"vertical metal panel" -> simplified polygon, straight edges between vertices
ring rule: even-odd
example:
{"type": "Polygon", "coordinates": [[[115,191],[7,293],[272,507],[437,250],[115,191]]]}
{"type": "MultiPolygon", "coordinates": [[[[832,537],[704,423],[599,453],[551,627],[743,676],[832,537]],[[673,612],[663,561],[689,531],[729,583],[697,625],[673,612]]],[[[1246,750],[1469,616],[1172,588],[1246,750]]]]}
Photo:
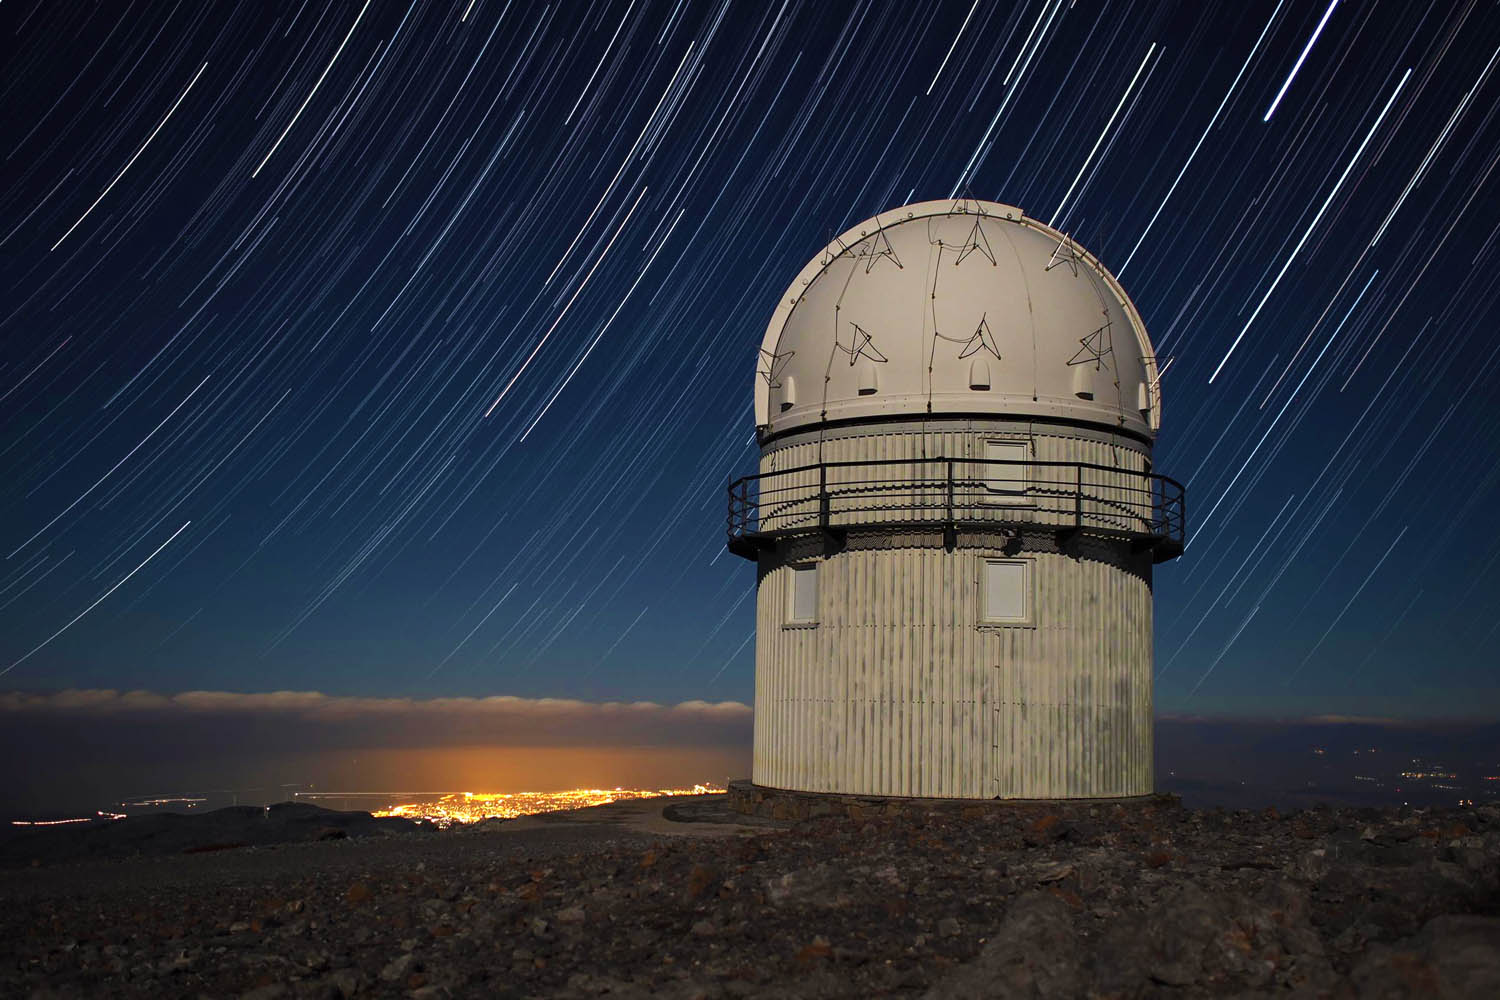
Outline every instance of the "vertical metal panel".
{"type": "MultiPolygon", "coordinates": [[[[980,569],[985,558],[1005,555],[999,538],[965,538],[949,553],[937,536],[851,534],[846,549],[825,558],[812,540],[787,553],[765,557],[758,593],[753,780],[769,786],[844,793],[987,798],[1109,797],[1152,792],[1152,598],[1148,580],[1128,569],[1132,558],[1123,546],[1085,540],[1077,557],[1053,551],[1022,551],[1033,563],[1034,625],[980,627],[980,569]],[[785,559],[820,558],[818,627],[784,628],[791,574],[785,559]]],[[[927,455],[977,455],[993,430],[944,429],[904,435],[865,431],[774,448],[763,457],[763,470],[824,462],[927,455]]],[[[1148,459],[1138,445],[1115,446],[1057,429],[1033,436],[1037,460],[1090,462],[1144,469],[1148,459]]]]}

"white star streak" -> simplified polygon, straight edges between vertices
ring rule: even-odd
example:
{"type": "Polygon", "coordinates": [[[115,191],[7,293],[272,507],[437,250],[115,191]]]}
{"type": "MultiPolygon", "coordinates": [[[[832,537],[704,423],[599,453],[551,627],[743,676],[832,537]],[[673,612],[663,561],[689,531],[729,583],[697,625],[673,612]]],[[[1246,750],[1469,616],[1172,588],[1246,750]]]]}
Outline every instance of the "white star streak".
{"type": "Polygon", "coordinates": [[[69,336],[57,345],[51,352],[24,375],[9,389],[0,395],[0,401],[6,399],[39,370],[60,350],[70,342],[73,337],[69,336]]]}
{"type": "Polygon", "coordinates": [[[1297,255],[1324,214],[1363,152],[1413,71],[1408,68],[1326,199],[1296,245],[1286,259],[1282,267],[1229,349],[1208,380],[1211,385],[1236,349],[1297,255]]]}
{"type": "Polygon", "coordinates": [[[40,529],[14,549],[6,558],[12,558],[28,544],[45,532],[89,495],[137,451],[209,380],[206,376],[186,397],[124,456],[91,486],[40,529]]]}
{"type": "MultiPolygon", "coordinates": [[[[1420,588],[1403,611],[1393,622],[1377,642],[1373,644],[1371,649],[1356,671],[1356,675],[1362,673],[1376,654],[1386,647],[1388,641],[1426,591],[1420,588]]],[[[1482,578],[1476,576],[1476,580],[1482,578]]]]}
{"type": "Polygon", "coordinates": [[[174,533],[134,569],[65,625],[37,646],[0,672],[1,677],[45,647],[118,589],[148,563],[189,526],[193,522],[187,521],[174,533]]]}
{"type": "Polygon", "coordinates": [[[716,681],[740,653],[755,635],[753,628],[752,630],[709,681],[708,684],[711,685],[716,681]]]}
{"type": "Polygon", "coordinates": [[[1285,0],[1279,0],[1276,8],[1272,13],[1256,42],[1204,130],[1158,207],[1127,256],[1123,265],[1115,271],[1117,279],[1122,275],[1174,192],[1185,173],[1212,130],[1220,114],[1237,87],[1239,82],[1269,30],[1285,0]]]}
{"type": "MultiPolygon", "coordinates": [[[[1036,33],[1037,26],[1041,24],[1042,19],[1051,4],[1045,3],[1027,37],[1002,82],[1005,87],[1009,85],[1022,56],[1026,51],[1036,33]]],[[[1057,10],[1061,10],[1061,0],[1058,1],[1057,10]]],[[[1045,35],[1045,28],[1043,34],[1045,35]]]]}
{"type": "Polygon", "coordinates": [[[125,174],[170,118],[197,81],[207,66],[205,62],[161,121],[142,145],[110,183],[77,220],[50,249],[55,250],[84,220],[125,174]]]}
{"type": "Polygon", "coordinates": [[[1339,1],[1332,0],[1319,23],[1312,34],[1264,116],[1262,122],[1269,122],[1277,107],[1327,23],[1339,1]]]}
{"type": "Polygon", "coordinates": [[[944,58],[925,93],[929,97],[933,88],[940,77],[965,29],[978,5],[978,0],[975,0],[944,58]]]}
{"type": "Polygon", "coordinates": [[[611,645],[599,659],[596,663],[591,666],[584,676],[586,677],[592,673],[593,669],[603,663],[619,646],[649,610],[649,604],[636,617],[632,622],[611,645]]]}
{"type": "MultiPolygon", "coordinates": [[[[1014,95],[1021,89],[1019,76],[1016,81],[1016,86],[1009,89],[979,142],[960,174],[948,197],[956,197],[959,191],[969,179],[970,172],[987,147],[991,136],[1014,95]]],[[[1057,13],[1063,9],[1060,1],[1052,10],[1052,15],[1048,20],[1029,55],[1027,50],[1036,31],[1035,24],[1017,56],[1018,63],[1024,54],[1026,58],[1019,70],[1023,76],[1041,47],[1057,13]]],[[[1014,62],[1003,83],[1007,88],[1016,67],[1014,62]]],[[[1042,12],[1039,16],[1037,24],[1041,23],[1041,17],[1047,13],[1048,5],[1044,4],[1042,12]]],[[[914,187],[907,197],[908,202],[915,191],[914,187]]]]}
{"type": "Polygon", "coordinates": [[[467,642],[482,625],[493,615],[516,588],[519,583],[514,583],[486,614],[441,661],[428,674],[429,679],[437,673],[467,642]]]}
{"type": "Polygon", "coordinates": [[[1373,275],[1338,325],[1333,331],[1324,346],[1270,423],[1223,493],[1194,531],[1194,536],[1200,535],[1268,438],[1317,366],[1335,340],[1374,278],[1373,275]]]}
{"type": "Polygon", "coordinates": [[[1257,605],[1246,617],[1199,680],[1189,692],[1188,697],[1193,696],[1232,647],[1240,635],[1259,611],[1261,606],[1257,605]]]}
{"type": "Polygon", "coordinates": [[[1436,140],[1390,210],[1370,243],[1371,249],[1377,244],[1413,188],[1421,179],[1435,156],[1445,143],[1454,125],[1462,115],[1476,90],[1480,88],[1494,65],[1497,56],[1500,56],[1500,49],[1496,49],[1476,82],[1465,94],[1436,140]]]}
{"type": "Polygon", "coordinates": [[[1158,46],[1152,41],[1146,54],[1090,152],[1052,216],[1052,220],[1058,219],[1090,163],[1109,132],[1125,103],[1158,46]]]}
{"type": "Polygon", "coordinates": [[[635,0],[631,0],[614,33],[584,87],[564,121],[564,125],[571,124],[572,117],[588,92],[599,70],[613,50],[615,41],[634,7],[635,0]]]}
{"type": "Polygon", "coordinates": [[[543,283],[544,288],[561,269],[631,161],[637,149],[651,127],[663,104],[671,94],[678,78],[692,53],[693,46],[691,42],[671,80],[635,141],[625,155],[617,171],[580,229],[563,253],[543,283]]]}
{"type": "Polygon", "coordinates": [[[276,142],[250,176],[254,179],[269,160],[296,122],[321,85],[358,25],[369,5],[369,0],[367,0],[332,58],[276,142]]]}
{"type": "Polygon", "coordinates": [[[570,382],[598,344],[647,272],[687,210],[682,209],[643,268],[594,338],[566,376],[520,437],[519,441],[524,441],[535,428],[558,397],[570,382]]]}
{"type": "Polygon", "coordinates": [[[1289,684],[1318,650],[1369,583],[1392,552],[1396,551],[1409,526],[1404,526],[1393,541],[1389,544],[1379,560],[1314,646],[1284,683],[1289,684]]]}
{"type": "Polygon", "coordinates": [[[598,258],[556,319],[517,370],[485,413],[485,418],[489,417],[533,360],[560,323],[583,290],[627,224],[648,189],[644,188],[598,258]]]}

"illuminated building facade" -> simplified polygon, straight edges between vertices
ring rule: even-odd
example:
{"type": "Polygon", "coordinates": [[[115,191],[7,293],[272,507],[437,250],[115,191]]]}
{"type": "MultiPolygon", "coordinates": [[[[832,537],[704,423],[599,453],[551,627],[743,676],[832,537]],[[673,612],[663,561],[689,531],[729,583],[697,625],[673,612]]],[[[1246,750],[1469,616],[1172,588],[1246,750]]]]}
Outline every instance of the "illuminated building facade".
{"type": "Polygon", "coordinates": [[[1152,792],[1152,571],[1183,550],[1183,490],[1152,469],[1152,447],[1161,417],[1160,372],[1141,318],[1115,277],[1067,236],[1007,205],[962,199],[914,204],[869,219],[836,238],[805,267],[780,299],[766,331],[754,384],[760,471],[730,484],[728,545],[758,568],[753,782],[767,787],[829,793],[974,798],[1126,797],[1152,792]]]}

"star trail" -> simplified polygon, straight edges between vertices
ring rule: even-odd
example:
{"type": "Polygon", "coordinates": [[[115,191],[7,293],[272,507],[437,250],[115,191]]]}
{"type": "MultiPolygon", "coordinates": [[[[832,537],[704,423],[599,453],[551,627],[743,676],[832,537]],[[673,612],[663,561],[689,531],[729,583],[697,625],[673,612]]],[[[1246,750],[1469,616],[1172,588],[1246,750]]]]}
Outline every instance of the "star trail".
{"type": "Polygon", "coordinates": [[[0,672],[13,690],[320,691],[332,696],[752,701],[753,572],[724,553],[725,482],[754,469],[752,386],[763,329],[786,284],[838,231],[906,201],[971,196],[1018,206],[1066,231],[1120,275],[1150,329],[1166,374],[1156,467],[1188,486],[1188,551],[1156,573],[1158,710],[1233,714],[1375,712],[1404,717],[1492,715],[1500,705],[1496,650],[1500,547],[1489,513],[1500,501],[1500,279],[1500,12],[1491,0],[1413,5],[1349,0],[1237,4],[1029,0],[1023,3],[595,2],[86,4],[15,0],[1,4],[0,253],[0,672]]]}

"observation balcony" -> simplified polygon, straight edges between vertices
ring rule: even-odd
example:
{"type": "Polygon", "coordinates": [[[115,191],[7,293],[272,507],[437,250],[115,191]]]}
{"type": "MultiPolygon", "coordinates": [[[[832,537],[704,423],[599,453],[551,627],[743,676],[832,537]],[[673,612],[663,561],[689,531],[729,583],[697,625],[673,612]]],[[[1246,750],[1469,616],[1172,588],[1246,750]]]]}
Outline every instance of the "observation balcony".
{"type": "Polygon", "coordinates": [[[1023,530],[1053,532],[1061,546],[1077,536],[1099,537],[1128,543],[1134,551],[1149,551],[1157,564],[1182,554],[1185,540],[1184,488],[1171,478],[1146,472],[1086,463],[936,457],[917,459],[831,462],[745,476],[728,486],[727,546],[730,552],[752,561],[782,538],[821,534],[828,545],[841,548],[849,531],[943,531],[945,547],[954,548],[959,531],[1023,530]]]}

